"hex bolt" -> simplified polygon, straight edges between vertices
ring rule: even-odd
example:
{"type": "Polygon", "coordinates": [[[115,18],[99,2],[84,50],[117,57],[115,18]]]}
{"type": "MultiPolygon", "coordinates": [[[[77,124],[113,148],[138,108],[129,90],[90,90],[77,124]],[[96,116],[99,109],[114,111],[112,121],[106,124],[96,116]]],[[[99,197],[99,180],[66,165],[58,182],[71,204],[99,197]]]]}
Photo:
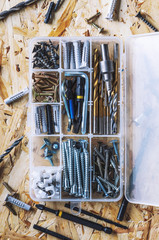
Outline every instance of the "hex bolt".
{"type": "Polygon", "coordinates": [[[113,17],[116,5],[118,0],[112,0],[110,6],[110,8],[107,15],[106,19],[110,20],[111,22],[113,19],[113,17]]]}
{"type": "Polygon", "coordinates": [[[79,69],[81,65],[81,59],[82,61],[81,56],[81,41],[80,40],[78,41],[73,41],[74,50],[75,62],[76,69],[79,69]]]}
{"type": "Polygon", "coordinates": [[[70,187],[71,187],[70,191],[70,195],[74,194],[73,193],[73,189],[74,175],[74,159],[73,144],[73,139],[68,139],[67,141],[68,145],[69,157],[69,169],[70,183],[70,187]]]}
{"type": "Polygon", "coordinates": [[[63,61],[64,69],[69,69],[70,67],[70,53],[69,55],[70,51],[70,42],[64,42],[62,43],[63,49],[63,61]]]}
{"type": "Polygon", "coordinates": [[[62,154],[63,164],[64,178],[64,190],[67,191],[68,191],[69,187],[69,180],[68,171],[67,162],[65,148],[65,144],[66,143],[62,142],[62,154]]]}
{"type": "Polygon", "coordinates": [[[89,198],[89,183],[90,179],[89,172],[89,155],[87,150],[84,150],[84,154],[85,164],[85,178],[84,193],[84,198],[87,199],[89,198]]]}
{"type": "Polygon", "coordinates": [[[106,190],[102,184],[98,177],[96,177],[96,180],[100,187],[104,193],[104,194],[107,198],[109,196],[106,190]]]}
{"type": "Polygon", "coordinates": [[[82,60],[80,68],[89,68],[90,54],[90,42],[88,40],[84,41],[84,43],[82,53],[82,60]]]}
{"type": "Polygon", "coordinates": [[[118,140],[113,140],[109,142],[112,143],[113,143],[114,150],[117,157],[117,160],[119,164],[119,157],[118,150],[117,146],[118,140]]]}
{"type": "Polygon", "coordinates": [[[82,183],[82,176],[80,175],[82,175],[80,163],[80,159],[79,150],[77,149],[74,150],[76,164],[77,168],[77,172],[78,186],[78,195],[80,198],[83,194],[82,183]]]}

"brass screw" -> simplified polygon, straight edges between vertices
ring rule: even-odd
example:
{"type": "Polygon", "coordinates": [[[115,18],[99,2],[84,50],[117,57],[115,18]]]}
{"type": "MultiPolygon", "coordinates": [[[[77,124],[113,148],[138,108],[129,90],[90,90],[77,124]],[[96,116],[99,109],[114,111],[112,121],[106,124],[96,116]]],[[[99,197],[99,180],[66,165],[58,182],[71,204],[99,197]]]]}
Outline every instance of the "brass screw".
{"type": "Polygon", "coordinates": [[[93,22],[89,22],[87,18],[84,20],[89,24],[90,24],[100,32],[98,33],[102,33],[104,29],[104,28],[101,27],[93,22]]]}
{"type": "Polygon", "coordinates": [[[101,14],[99,11],[98,13],[97,13],[88,19],[87,20],[88,23],[90,23],[96,20],[101,14]]]}

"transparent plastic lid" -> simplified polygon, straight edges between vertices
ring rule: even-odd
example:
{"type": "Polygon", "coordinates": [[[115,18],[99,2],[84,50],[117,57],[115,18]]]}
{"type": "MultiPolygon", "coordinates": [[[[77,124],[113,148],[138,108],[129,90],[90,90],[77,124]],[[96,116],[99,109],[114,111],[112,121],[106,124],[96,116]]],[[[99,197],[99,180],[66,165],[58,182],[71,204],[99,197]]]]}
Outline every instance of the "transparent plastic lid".
{"type": "Polygon", "coordinates": [[[125,154],[125,195],[129,202],[159,206],[159,131],[159,36],[158,32],[153,34],[149,34],[134,36],[127,39],[126,44],[126,83],[125,90],[126,94],[125,99],[125,154]]]}

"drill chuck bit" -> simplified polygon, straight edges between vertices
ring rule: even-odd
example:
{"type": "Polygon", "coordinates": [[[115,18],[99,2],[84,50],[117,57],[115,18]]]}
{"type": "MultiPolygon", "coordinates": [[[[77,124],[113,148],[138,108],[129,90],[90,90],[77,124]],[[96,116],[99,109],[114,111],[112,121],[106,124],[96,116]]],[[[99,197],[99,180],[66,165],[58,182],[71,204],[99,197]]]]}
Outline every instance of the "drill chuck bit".
{"type": "Polygon", "coordinates": [[[110,94],[112,90],[112,84],[114,69],[114,65],[112,60],[110,60],[108,48],[108,44],[101,44],[102,61],[100,61],[100,69],[103,79],[106,83],[107,90],[108,94],[108,97],[110,97],[110,94]]]}

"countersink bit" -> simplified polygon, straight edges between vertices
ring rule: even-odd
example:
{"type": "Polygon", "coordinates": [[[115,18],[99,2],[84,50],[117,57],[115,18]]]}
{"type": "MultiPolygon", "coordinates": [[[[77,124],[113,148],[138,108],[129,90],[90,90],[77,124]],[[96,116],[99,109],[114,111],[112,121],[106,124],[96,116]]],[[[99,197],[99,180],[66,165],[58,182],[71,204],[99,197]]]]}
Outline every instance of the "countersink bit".
{"type": "Polygon", "coordinates": [[[94,69],[93,82],[94,80],[93,87],[93,105],[94,103],[93,110],[93,132],[94,134],[98,134],[99,128],[99,53],[97,49],[94,50],[94,56],[93,54],[94,60],[94,69]]]}
{"type": "Polygon", "coordinates": [[[101,44],[102,60],[101,62],[100,60],[100,69],[103,79],[106,84],[107,91],[108,95],[108,99],[110,103],[111,92],[112,90],[112,84],[114,69],[114,64],[112,60],[110,60],[108,48],[108,44],[101,44]]]}

